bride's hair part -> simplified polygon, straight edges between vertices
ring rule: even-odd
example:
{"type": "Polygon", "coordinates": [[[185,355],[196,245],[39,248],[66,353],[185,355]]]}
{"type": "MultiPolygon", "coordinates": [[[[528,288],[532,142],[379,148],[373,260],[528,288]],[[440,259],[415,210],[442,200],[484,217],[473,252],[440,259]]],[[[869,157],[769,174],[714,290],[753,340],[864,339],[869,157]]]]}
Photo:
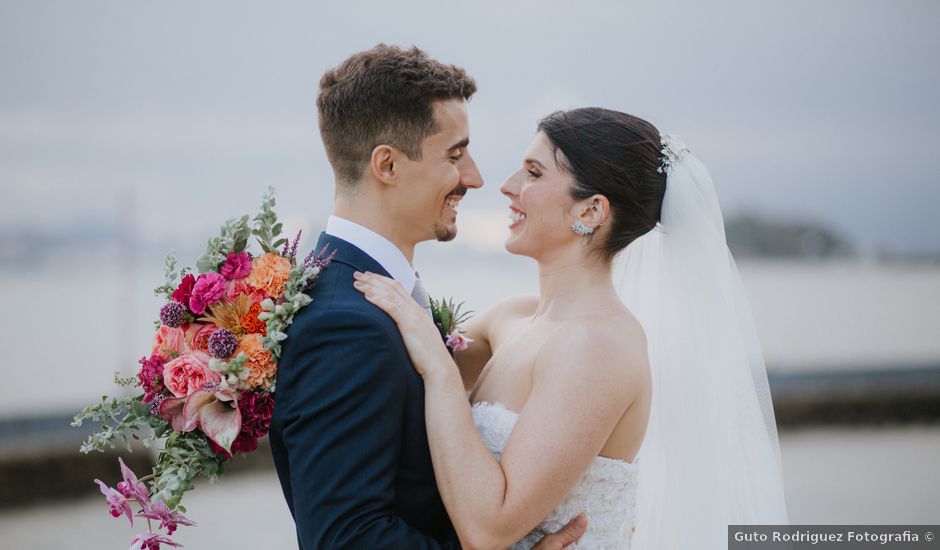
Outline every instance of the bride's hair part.
{"type": "Polygon", "coordinates": [[[581,108],[567,111],[557,111],[540,120],[537,129],[546,135],[554,152],[556,162],[574,177],[570,192],[574,200],[583,200],[597,194],[605,196],[610,204],[610,229],[605,240],[594,245],[594,250],[608,261],[633,241],[654,228],[659,220],[666,186],[666,174],[657,171],[661,164],[661,145],[659,131],[647,121],[624,113],[600,108],[581,108]]]}
{"type": "Polygon", "coordinates": [[[443,64],[416,47],[408,49],[381,44],[353,55],[338,66],[327,71],[321,79],[317,104],[321,137],[338,182],[352,188],[365,171],[374,148],[382,143],[400,149],[410,160],[421,160],[421,149],[423,141],[438,130],[433,114],[433,106],[436,101],[459,99],[469,100],[476,90],[475,81],[461,67],[443,64]]]}

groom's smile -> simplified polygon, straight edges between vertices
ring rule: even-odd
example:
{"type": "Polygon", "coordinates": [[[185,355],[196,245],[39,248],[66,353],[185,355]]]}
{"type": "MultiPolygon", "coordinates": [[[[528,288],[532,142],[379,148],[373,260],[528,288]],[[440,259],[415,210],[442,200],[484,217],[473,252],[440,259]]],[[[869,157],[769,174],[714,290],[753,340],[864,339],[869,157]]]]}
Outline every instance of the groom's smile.
{"type": "Polygon", "coordinates": [[[463,197],[467,192],[467,188],[460,186],[450,193],[447,197],[444,204],[445,208],[448,208],[453,211],[455,218],[457,213],[459,203],[463,197]]]}

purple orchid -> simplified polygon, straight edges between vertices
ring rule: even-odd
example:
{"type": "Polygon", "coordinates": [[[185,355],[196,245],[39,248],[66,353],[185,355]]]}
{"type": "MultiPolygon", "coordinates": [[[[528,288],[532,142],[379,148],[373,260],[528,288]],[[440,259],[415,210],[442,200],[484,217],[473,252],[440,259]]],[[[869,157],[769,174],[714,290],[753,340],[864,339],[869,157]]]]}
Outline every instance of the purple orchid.
{"type": "Polygon", "coordinates": [[[129,550],[160,550],[160,545],[163,544],[174,547],[180,547],[182,546],[171,539],[167,537],[150,532],[149,532],[139,534],[132,539],[129,550]]]}
{"type": "Polygon", "coordinates": [[[136,499],[143,509],[146,510],[150,507],[149,493],[145,484],[139,481],[135,473],[119,458],[119,462],[122,474],[123,480],[117,484],[117,489],[126,499],[136,499]]]}
{"type": "Polygon", "coordinates": [[[172,511],[163,501],[155,501],[150,510],[139,513],[138,517],[156,520],[160,520],[160,527],[166,530],[168,535],[172,535],[176,530],[178,525],[191,526],[197,525],[182,514],[172,511]]]}
{"type": "Polygon", "coordinates": [[[241,430],[241,414],[237,405],[237,394],[230,388],[223,390],[208,387],[197,391],[185,397],[165,399],[160,405],[159,415],[169,421],[174,431],[185,434],[199,427],[209,439],[227,452],[231,453],[231,446],[241,430]]]}
{"type": "Polygon", "coordinates": [[[102,481],[96,479],[94,480],[100,487],[101,491],[104,495],[109,506],[111,515],[116,518],[125,515],[128,519],[131,525],[133,525],[133,513],[127,501],[122,494],[115,489],[108,486],[102,481]]]}

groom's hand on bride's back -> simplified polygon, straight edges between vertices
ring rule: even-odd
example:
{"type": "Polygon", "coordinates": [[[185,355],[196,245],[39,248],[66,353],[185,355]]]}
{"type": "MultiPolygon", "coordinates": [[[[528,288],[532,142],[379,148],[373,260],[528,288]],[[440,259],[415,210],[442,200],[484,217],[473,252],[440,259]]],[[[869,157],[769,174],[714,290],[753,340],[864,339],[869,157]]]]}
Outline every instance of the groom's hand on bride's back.
{"type": "Polygon", "coordinates": [[[546,536],[534,546],[532,550],[560,550],[572,544],[581,538],[586,532],[588,522],[582,514],[574,518],[564,527],[558,531],[546,536]]]}

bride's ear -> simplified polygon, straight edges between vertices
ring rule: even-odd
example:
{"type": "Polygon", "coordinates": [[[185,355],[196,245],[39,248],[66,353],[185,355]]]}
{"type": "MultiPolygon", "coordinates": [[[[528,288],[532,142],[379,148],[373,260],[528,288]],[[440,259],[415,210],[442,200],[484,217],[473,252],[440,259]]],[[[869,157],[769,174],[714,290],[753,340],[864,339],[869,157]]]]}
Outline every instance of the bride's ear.
{"type": "Polygon", "coordinates": [[[583,200],[576,202],[572,211],[573,216],[591,229],[596,230],[604,224],[608,220],[610,209],[609,201],[605,196],[597,194],[583,200]]]}

